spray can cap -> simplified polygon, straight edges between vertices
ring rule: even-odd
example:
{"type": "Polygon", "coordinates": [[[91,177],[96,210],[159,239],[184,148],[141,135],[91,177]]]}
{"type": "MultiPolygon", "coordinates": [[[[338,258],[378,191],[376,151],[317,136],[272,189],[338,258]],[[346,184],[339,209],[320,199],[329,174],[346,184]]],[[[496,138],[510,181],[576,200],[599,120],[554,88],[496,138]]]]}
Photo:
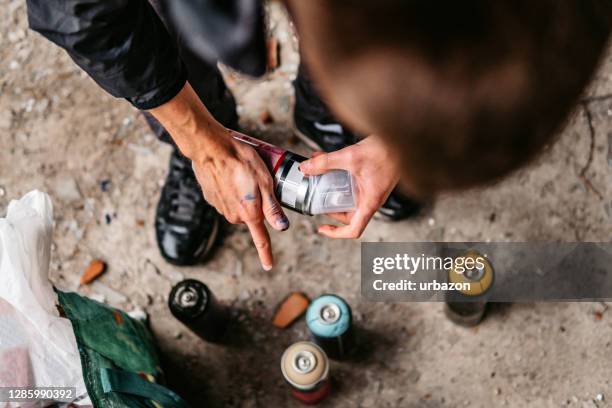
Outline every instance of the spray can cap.
{"type": "Polygon", "coordinates": [[[471,249],[462,255],[463,258],[471,258],[476,262],[478,257],[482,263],[482,265],[477,264],[472,268],[467,268],[461,273],[454,268],[448,271],[448,278],[450,282],[457,283],[469,283],[469,289],[461,289],[458,291],[464,295],[475,297],[482,296],[492,287],[494,279],[494,270],[488,258],[483,256],[475,250],[471,249]]]}
{"type": "Polygon", "coordinates": [[[210,301],[211,294],[207,286],[203,283],[197,280],[192,279],[188,279],[180,282],[172,288],[169,298],[169,307],[173,315],[180,320],[187,318],[194,318],[205,312],[210,301]]]}
{"type": "Polygon", "coordinates": [[[329,338],[341,336],[348,330],[352,322],[351,310],[347,303],[341,297],[334,295],[324,295],[312,301],[306,313],[306,320],[309,330],[316,336],[329,338]]]}
{"type": "Polygon", "coordinates": [[[341,316],[341,312],[339,306],[334,303],[330,303],[323,306],[320,313],[321,321],[325,324],[331,324],[335,323],[339,320],[341,316]]]}
{"type": "Polygon", "coordinates": [[[327,379],[329,370],[329,361],[324,351],[314,343],[303,341],[294,344],[285,350],[281,358],[281,370],[286,381],[290,383],[295,388],[306,391],[313,389],[319,383],[327,379]]]}

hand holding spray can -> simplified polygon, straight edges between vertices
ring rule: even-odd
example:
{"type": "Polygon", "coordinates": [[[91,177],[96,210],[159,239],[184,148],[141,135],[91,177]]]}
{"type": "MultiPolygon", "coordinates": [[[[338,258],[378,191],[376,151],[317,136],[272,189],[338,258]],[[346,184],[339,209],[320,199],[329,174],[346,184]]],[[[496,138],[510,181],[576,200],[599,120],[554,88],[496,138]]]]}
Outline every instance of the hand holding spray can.
{"type": "Polygon", "coordinates": [[[307,215],[349,211],[355,209],[356,203],[353,179],[348,171],[342,170],[334,170],[322,175],[312,176],[305,176],[299,169],[300,162],[307,160],[304,157],[254,138],[241,134],[234,134],[233,138],[254,147],[270,171],[274,180],[276,195],[282,205],[286,207],[307,215]]]}

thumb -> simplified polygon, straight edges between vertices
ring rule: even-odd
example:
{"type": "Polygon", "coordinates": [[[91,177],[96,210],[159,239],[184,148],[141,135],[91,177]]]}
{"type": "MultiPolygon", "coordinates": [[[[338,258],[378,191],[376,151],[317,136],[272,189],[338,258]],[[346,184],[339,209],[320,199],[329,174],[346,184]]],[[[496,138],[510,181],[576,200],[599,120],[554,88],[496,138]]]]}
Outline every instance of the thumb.
{"type": "Polygon", "coordinates": [[[310,159],[305,161],[300,164],[300,170],[306,175],[319,175],[335,169],[344,169],[346,166],[346,154],[345,149],[341,149],[341,150],[329,153],[319,153],[310,159]]]}

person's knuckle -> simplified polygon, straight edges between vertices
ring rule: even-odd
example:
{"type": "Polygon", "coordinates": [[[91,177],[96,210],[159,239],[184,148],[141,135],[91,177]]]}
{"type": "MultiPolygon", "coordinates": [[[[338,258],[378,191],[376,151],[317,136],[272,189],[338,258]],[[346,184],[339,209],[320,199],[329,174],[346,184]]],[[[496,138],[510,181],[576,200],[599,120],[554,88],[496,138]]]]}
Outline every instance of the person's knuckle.
{"type": "Polygon", "coordinates": [[[227,219],[229,223],[234,224],[238,224],[241,222],[241,218],[238,215],[238,214],[232,212],[226,215],[226,219],[227,219]]]}
{"type": "Polygon", "coordinates": [[[261,158],[255,149],[250,149],[250,159],[255,163],[261,163],[261,158]]]}
{"type": "Polygon", "coordinates": [[[263,213],[260,211],[255,211],[255,209],[251,208],[250,209],[246,209],[242,214],[242,218],[246,221],[244,222],[254,223],[259,222],[263,220],[263,213]]]}
{"type": "Polygon", "coordinates": [[[265,210],[265,214],[267,218],[271,218],[273,219],[277,217],[281,214],[281,209],[276,206],[268,206],[265,210]]]}
{"type": "Polygon", "coordinates": [[[270,243],[266,240],[256,240],[255,243],[256,248],[260,250],[266,250],[270,247],[270,243]]]}
{"type": "Polygon", "coordinates": [[[241,213],[244,213],[255,210],[261,205],[261,198],[257,190],[253,188],[247,190],[251,191],[242,196],[237,205],[241,213]]]}
{"type": "Polygon", "coordinates": [[[329,163],[329,158],[328,154],[321,154],[321,155],[315,158],[315,160],[317,167],[327,168],[327,167],[329,163]]]}
{"type": "Polygon", "coordinates": [[[273,206],[269,205],[265,207],[263,212],[266,217],[275,215],[277,213],[274,208],[273,206]]]}

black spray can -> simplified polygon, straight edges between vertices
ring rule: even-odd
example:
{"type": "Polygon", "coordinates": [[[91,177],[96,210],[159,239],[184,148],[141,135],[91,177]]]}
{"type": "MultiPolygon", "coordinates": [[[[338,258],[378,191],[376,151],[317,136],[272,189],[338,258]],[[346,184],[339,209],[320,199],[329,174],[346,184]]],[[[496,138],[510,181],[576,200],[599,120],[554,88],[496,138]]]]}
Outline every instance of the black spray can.
{"type": "Polygon", "coordinates": [[[169,296],[168,304],[172,314],[180,321],[200,337],[205,340],[211,342],[221,342],[227,330],[230,315],[229,310],[219,304],[210,290],[205,284],[197,280],[191,279],[187,279],[182,281],[173,287],[169,296]]]}
{"type": "Polygon", "coordinates": [[[494,271],[492,266],[488,259],[476,251],[471,250],[461,256],[465,262],[466,259],[472,259],[474,263],[470,262],[471,267],[461,266],[461,270],[456,266],[452,269],[448,271],[447,277],[449,282],[456,284],[459,289],[445,293],[445,313],[448,318],[455,323],[464,326],[474,326],[480,323],[483,318],[486,311],[488,300],[494,280],[494,271]]]}
{"type": "Polygon", "coordinates": [[[352,314],[351,309],[345,300],[338,296],[327,294],[319,297],[312,301],[307,311],[306,316],[307,326],[311,334],[313,341],[323,349],[330,359],[342,359],[346,357],[352,349],[354,344],[352,325],[352,314]]]}

